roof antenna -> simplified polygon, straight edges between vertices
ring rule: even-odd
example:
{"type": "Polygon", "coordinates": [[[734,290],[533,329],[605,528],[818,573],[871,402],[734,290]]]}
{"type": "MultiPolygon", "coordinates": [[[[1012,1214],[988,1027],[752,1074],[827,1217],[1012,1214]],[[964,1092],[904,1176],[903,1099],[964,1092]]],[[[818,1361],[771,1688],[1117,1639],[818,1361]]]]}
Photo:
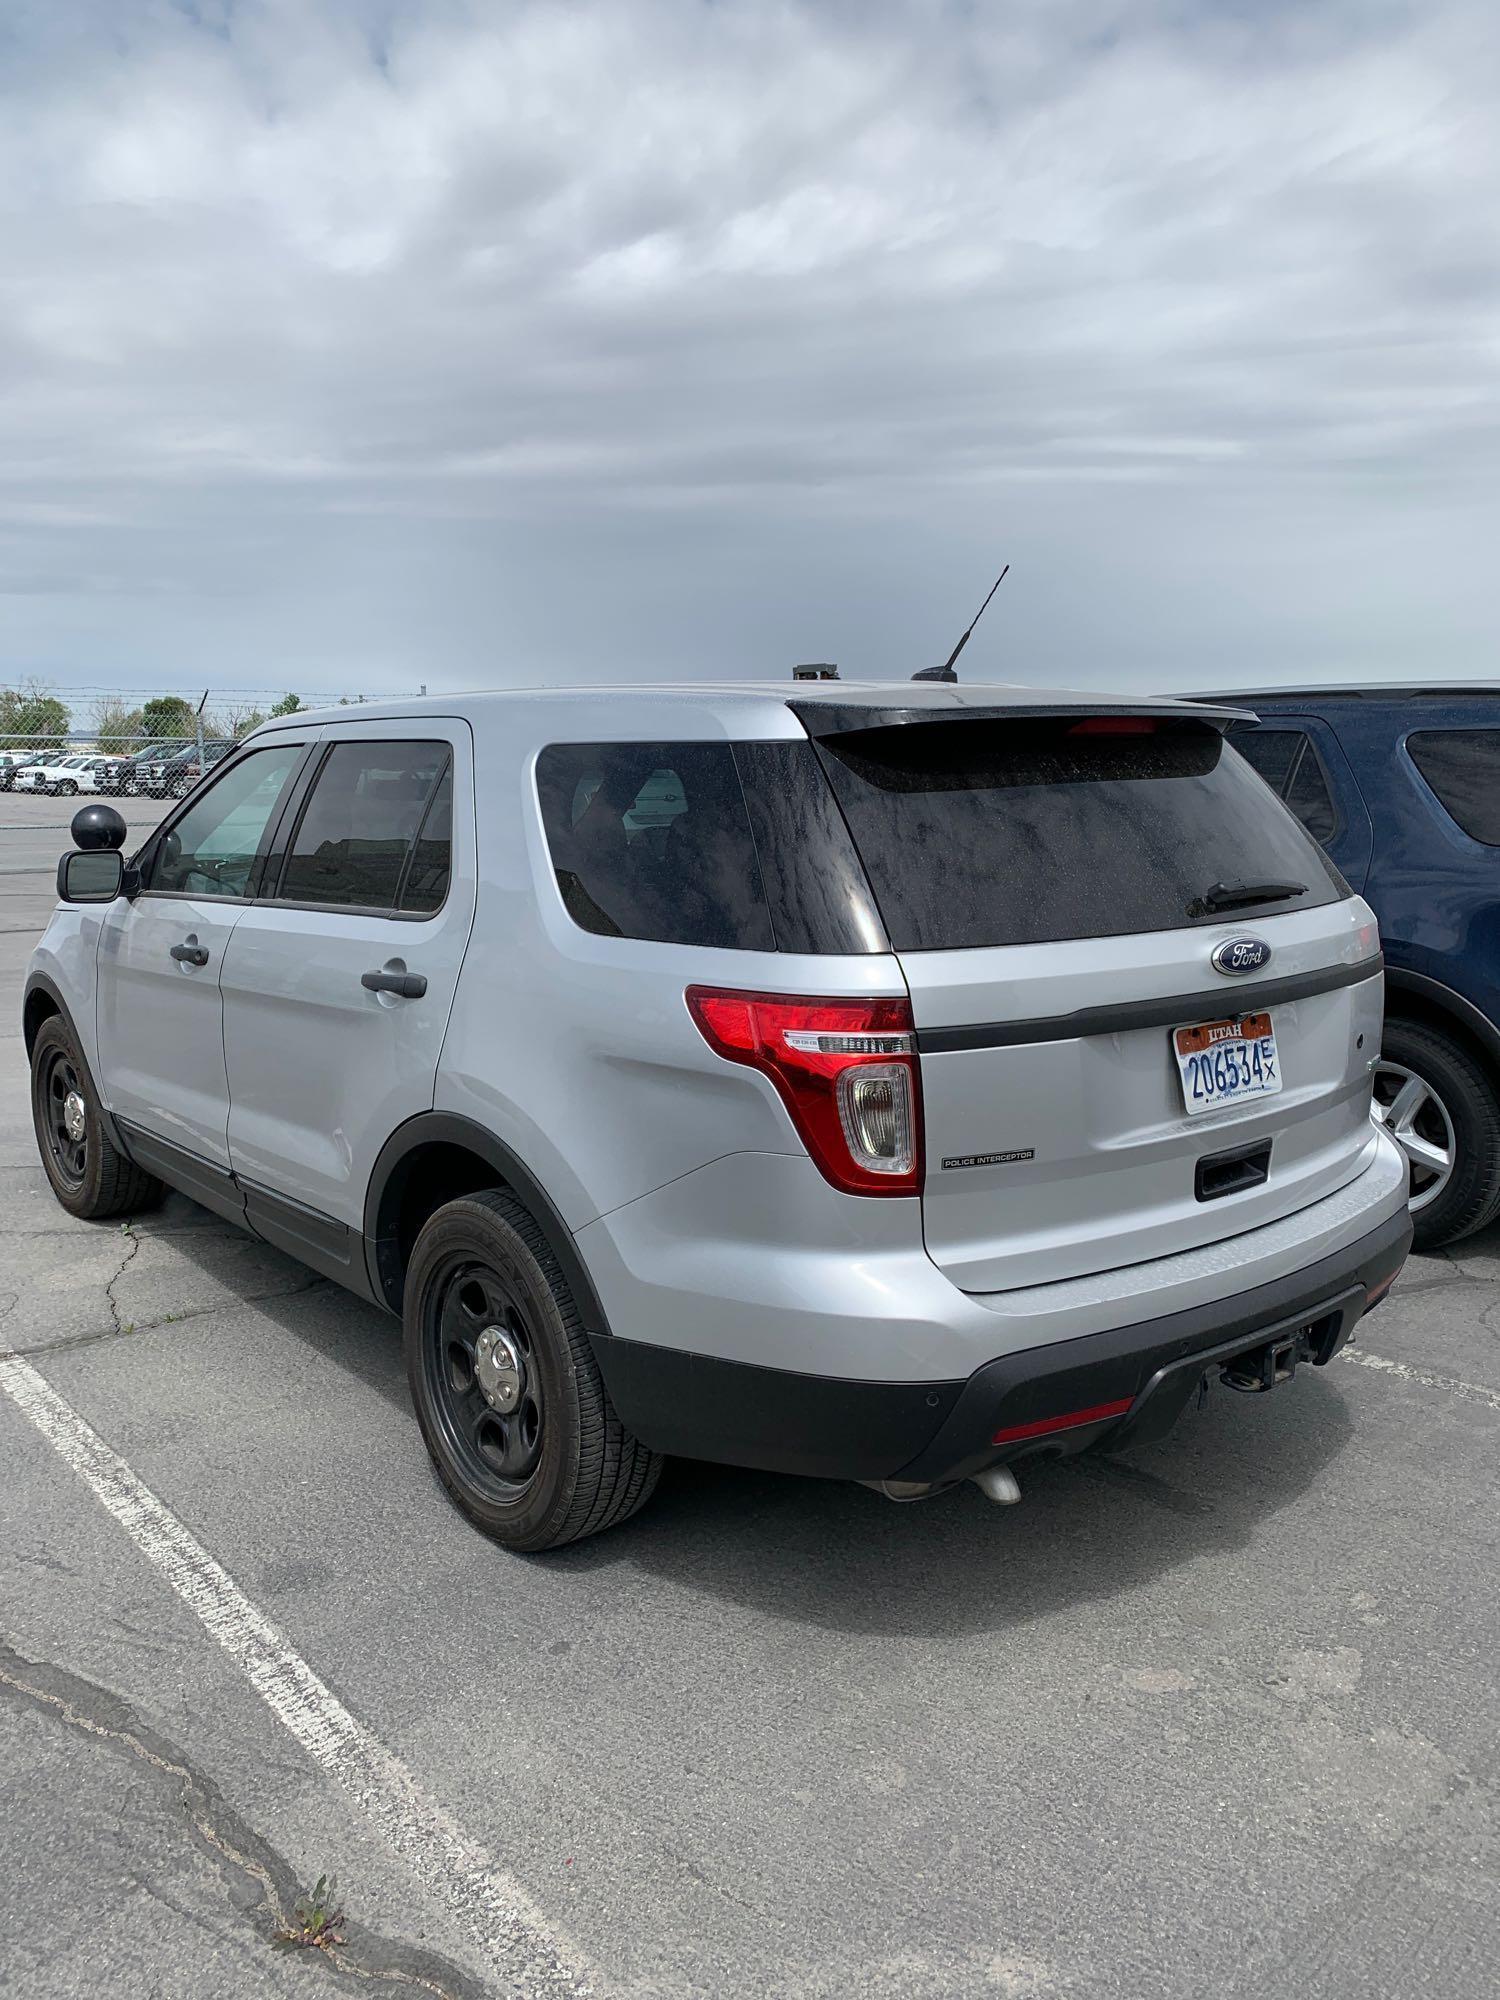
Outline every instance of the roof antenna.
{"type": "Polygon", "coordinates": [[[958,676],[955,670],[955,663],[962,652],[985,609],[1009,570],[1010,564],[1006,563],[969,626],[964,632],[947,660],[943,665],[918,671],[911,676],[913,681],[957,682],[958,676]]]}

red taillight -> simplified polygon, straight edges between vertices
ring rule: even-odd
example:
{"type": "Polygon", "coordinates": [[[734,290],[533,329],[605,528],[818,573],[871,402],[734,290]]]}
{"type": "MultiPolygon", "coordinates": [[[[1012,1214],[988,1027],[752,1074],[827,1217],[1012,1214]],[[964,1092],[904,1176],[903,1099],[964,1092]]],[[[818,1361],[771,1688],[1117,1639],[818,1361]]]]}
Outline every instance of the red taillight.
{"type": "Polygon", "coordinates": [[[910,1003],[905,999],[818,999],[690,987],[685,996],[691,1015],[710,1046],[723,1058],[758,1069],[772,1080],[813,1160],[833,1185],[849,1193],[908,1196],[919,1192],[922,1171],[920,1087],[910,1003]]]}

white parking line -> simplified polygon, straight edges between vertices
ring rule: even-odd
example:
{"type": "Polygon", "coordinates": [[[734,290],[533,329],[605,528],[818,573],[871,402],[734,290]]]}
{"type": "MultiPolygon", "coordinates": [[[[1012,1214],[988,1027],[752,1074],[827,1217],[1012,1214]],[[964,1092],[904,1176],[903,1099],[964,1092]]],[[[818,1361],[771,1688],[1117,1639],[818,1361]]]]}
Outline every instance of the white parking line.
{"type": "Polygon", "coordinates": [[[342,1783],[392,1848],[451,1910],[461,1928],[514,1990],[529,1994],[582,1994],[590,1991],[575,1953],[547,1923],[525,1893],[422,1787],[409,1769],[359,1722],[193,1536],[56,1390],[23,1357],[0,1357],[0,1388],[73,1469],[243,1672],[270,1710],[319,1765],[342,1783]]]}
{"type": "Polygon", "coordinates": [[[1461,1379],[1414,1368],[1404,1363],[1365,1350],[1346,1347],[1339,1352],[1337,1359],[1389,1374],[1420,1386],[1441,1390],[1500,1412],[1500,1391],[1469,1383],[1461,1379]]]}

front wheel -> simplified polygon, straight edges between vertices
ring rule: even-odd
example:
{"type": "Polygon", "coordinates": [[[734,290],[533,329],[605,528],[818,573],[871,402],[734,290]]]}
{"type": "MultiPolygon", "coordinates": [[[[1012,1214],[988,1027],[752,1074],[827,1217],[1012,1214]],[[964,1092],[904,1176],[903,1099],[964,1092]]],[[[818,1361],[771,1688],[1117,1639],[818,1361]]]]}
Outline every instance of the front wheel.
{"type": "Polygon", "coordinates": [[[57,1200],[69,1213],[82,1219],[100,1219],[149,1207],[162,1197],[162,1184],[126,1159],[109,1138],[100,1115],[93,1083],[70,1028],[59,1015],[44,1021],[33,1045],[31,1091],[34,1127],[42,1163],[57,1200]]]}
{"type": "Polygon", "coordinates": [[[73,796],[77,794],[78,788],[77,784],[71,780],[60,782],[55,788],[56,793],[61,796],[73,796]]]}
{"type": "Polygon", "coordinates": [[[568,1285],[547,1240],[527,1210],[509,1194],[496,1190],[463,1197],[437,1210],[418,1235],[405,1282],[405,1347],[410,1387],[424,1441],[450,1497],[482,1532],[517,1552],[542,1552],[591,1535],[629,1518],[651,1496],[662,1462],[623,1427],[610,1402],[568,1285]]]}
{"type": "Polygon", "coordinates": [[[1495,1082],[1465,1045],[1440,1028],[1392,1016],[1386,1023],[1374,1079],[1374,1115],[1407,1154],[1415,1249],[1432,1251],[1480,1229],[1500,1211],[1500,1111],[1495,1082]]]}

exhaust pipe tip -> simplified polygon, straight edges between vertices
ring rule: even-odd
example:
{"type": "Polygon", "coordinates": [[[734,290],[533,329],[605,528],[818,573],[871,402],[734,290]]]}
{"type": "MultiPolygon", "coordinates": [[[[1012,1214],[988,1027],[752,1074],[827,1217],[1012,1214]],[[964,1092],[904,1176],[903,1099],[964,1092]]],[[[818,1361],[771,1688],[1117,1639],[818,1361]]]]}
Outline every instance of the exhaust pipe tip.
{"type": "Polygon", "coordinates": [[[971,1476],[973,1482],[992,1503],[1003,1506],[1013,1506],[1021,1500],[1021,1490],[1013,1472],[1006,1465],[995,1465],[971,1476]]]}
{"type": "Polygon", "coordinates": [[[887,1479],[883,1480],[861,1480],[857,1483],[893,1501],[905,1504],[931,1497],[941,1491],[948,1490],[946,1486],[933,1482],[916,1482],[887,1479]]]}

